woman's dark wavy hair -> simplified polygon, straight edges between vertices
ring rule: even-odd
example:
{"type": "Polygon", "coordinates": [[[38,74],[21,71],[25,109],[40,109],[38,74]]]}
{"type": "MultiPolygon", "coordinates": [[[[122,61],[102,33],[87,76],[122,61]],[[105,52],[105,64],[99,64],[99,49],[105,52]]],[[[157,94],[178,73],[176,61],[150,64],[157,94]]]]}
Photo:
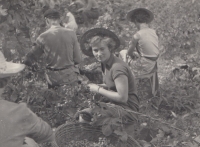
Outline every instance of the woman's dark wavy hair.
{"type": "Polygon", "coordinates": [[[132,17],[132,21],[134,22],[143,23],[147,23],[150,17],[148,13],[147,12],[142,10],[138,10],[132,17]]]}

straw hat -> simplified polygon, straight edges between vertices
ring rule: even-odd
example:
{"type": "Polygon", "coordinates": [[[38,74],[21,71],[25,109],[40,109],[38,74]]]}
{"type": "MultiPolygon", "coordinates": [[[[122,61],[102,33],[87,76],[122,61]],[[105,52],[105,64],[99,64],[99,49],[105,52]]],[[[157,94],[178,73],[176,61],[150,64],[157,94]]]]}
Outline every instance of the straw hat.
{"type": "Polygon", "coordinates": [[[20,72],[25,68],[25,65],[23,64],[15,63],[11,62],[7,62],[2,52],[0,52],[0,78],[10,77],[11,76],[15,75],[20,72]]]}
{"type": "Polygon", "coordinates": [[[127,20],[131,21],[132,23],[134,19],[133,18],[138,14],[141,12],[147,12],[145,13],[149,16],[148,17],[147,23],[150,23],[154,18],[154,17],[153,13],[149,10],[145,8],[138,8],[134,9],[128,12],[127,16],[127,20]]]}
{"type": "Polygon", "coordinates": [[[93,55],[91,46],[89,44],[90,41],[93,37],[98,36],[106,37],[111,38],[114,42],[115,44],[113,48],[115,51],[120,45],[120,41],[117,35],[113,32],[107,29],[103,28],[94,28],[92,29],[91,29],[87,31],[81,36],[80,43],[81,49],[84,55],[85,54],[87,56],[93,57],[95,55],[93,55]]]}

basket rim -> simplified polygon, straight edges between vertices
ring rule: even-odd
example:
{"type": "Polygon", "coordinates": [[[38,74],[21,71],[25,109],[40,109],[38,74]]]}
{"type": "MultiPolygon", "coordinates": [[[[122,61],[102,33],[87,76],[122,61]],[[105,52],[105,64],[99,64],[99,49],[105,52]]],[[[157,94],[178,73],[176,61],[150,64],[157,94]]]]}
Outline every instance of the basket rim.
{"type": "MultiPolygon", "coordinates": [[[[82,127],[83,128],[81,129],[85,129],[83,127],[88,127],[96,129],[98,129],[94,131],[101,134],[102,134],[102,137],[103,136],[105,136],[107,139],[107,137],[111,137],[112,139],[112,136],[114,140],[115,138],[122,143],[123,143],[123,141],[120,140],[117,134],[112,133],[110,136],[106,136],[102,133],[101,128],[101,126],[96,126],[84,123],[65,123],[67,124],[63,124],[58,127],[55,132],[55,140],[57,144],[60,144],[56,141],[59,140],[56,138],[60,136],[58,135],[61,128],[62,129],[64,127],[71,127],[72,129],[72,130],[76,128],[79,129],[82,127]]],[[[128,140],[125,142],[124,143],[128,144],[126,145],[129,147],[132,147],[130,146],[127,145],[132,145],[130,144],[134,143],[135,145],[135,141],[132,137],[128,135],[128,140]]],[[[89,129],[88,131],[90,131],[89,129]]],[[[59,147],[59,145],[57,146],[59,147]]]]}

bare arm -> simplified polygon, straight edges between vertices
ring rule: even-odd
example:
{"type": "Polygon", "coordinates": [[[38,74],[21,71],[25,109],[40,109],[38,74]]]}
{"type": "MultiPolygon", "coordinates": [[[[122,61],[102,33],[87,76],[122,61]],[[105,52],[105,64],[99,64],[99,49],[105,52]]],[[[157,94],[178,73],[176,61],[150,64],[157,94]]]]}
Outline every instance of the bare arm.
{"type": "Polygon", "coordinates": [[[130,46],[127,52],[128,55],[132,57],[133,56],[133,52],[134,52],[139,39],[139,36],[136,34],[135,34],[132,39],[131,42],[130,46]]]}
{"type": "Polygon", "coordinates": [[[104,87],[102,88],[107,89],[108,88],[106,84],[102,83],[104,84],[96,84],[99,85],[100,87],[104,87]]]}
{"type": "Polygon", "coordinates": [[[108,98],[109,100],[122,103],[126,103],[128,99],[128,80],[127,76],[123,75],[119,75],[114,81],[116,86],[117,92],[111,91],[101,88],[99,90],[99,94],[100,94],[108,98]]]}

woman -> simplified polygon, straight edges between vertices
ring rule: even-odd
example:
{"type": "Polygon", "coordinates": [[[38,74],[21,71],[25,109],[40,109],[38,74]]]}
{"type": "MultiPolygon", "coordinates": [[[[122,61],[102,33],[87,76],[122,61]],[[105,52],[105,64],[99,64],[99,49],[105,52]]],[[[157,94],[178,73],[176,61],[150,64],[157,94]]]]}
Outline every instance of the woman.
{"type": "Polygon", "coordinates": [[[77,12],[81,12],[82,17],[84,21],[84,23],[87,27],[89,24],[90,19],[98,19],[99,15],[99,7],[97,2],[95,1],[97,0],[74,0],[76,1],[72,4],[78,4],[82,6],[82,8],[78,9],[77,12]]]}
{"type": "MultiPolygon", "coordinates": [[[[137,119],[133,113],[128,112],[129,110],[134,111],[138,111],[139,109],[139,100],[136,94],[136,89],[135,80],[134,76],[131,71],[127,64],[125,63],[120,59],[112,54],[115,48],[112,47],[114,47],[116,43],[110,38],[108,37],[96,36],[91,39],[90,44],[92,48],[92,52],[94,56],[101,64],[102,71],[103,77],[103,84],[97,84],[99,85],[92,83],[88,84],[88,87],[91,92],[99,94],[103,96],[104,98],[101,102],[102,105],[106,106],[106,109],[102,110],[101,114],[108,115],[105,117],[114,117],[112,118],[122,117],[122,121],[125,125],[126,127],[131,124],[132,125],[134,121],[138,120],[137,119]]],[[[88,113],[93,117],[91,114],[93,114],[95,110],[92,108],[88,108],[78,112],[78,114],[87,112],[88,113]]],[[[130,132],[134,133],[133,132],[132,129],[130,132]]]]}
{"type": "Polygon", "coordinates": [[[65,9],[65,14],[63,19],[62,22],[65,28],[67,28],[74,31],[75,33],[77,31],[78,27],[78,26],[75,19],[74,15],[66,8],[65,9]]]}
{"type": "Polygon", "coordinates": [[[135,75],[139,78],[151,77],[150,78],[150,79],[153,97],[157,94],[158,90],[158,85],[157,66],[157,62],[159,55],[158,40],[158,36],[156,35],[156,31],[150,28],[149,29],[149,24],[153,19],[154,17],[152,12],[144,8],[138,8],[133,10],[128,13],[127,18],[130,21],[134,23],[138,30],[133,36],[132,40],[131,40],[129,49],[127,50],[123,50],[120,52],[120,56],[124,61],[128,63],[135,75]],[[137,58],[136,61],[132,59],[137,58]]]}

